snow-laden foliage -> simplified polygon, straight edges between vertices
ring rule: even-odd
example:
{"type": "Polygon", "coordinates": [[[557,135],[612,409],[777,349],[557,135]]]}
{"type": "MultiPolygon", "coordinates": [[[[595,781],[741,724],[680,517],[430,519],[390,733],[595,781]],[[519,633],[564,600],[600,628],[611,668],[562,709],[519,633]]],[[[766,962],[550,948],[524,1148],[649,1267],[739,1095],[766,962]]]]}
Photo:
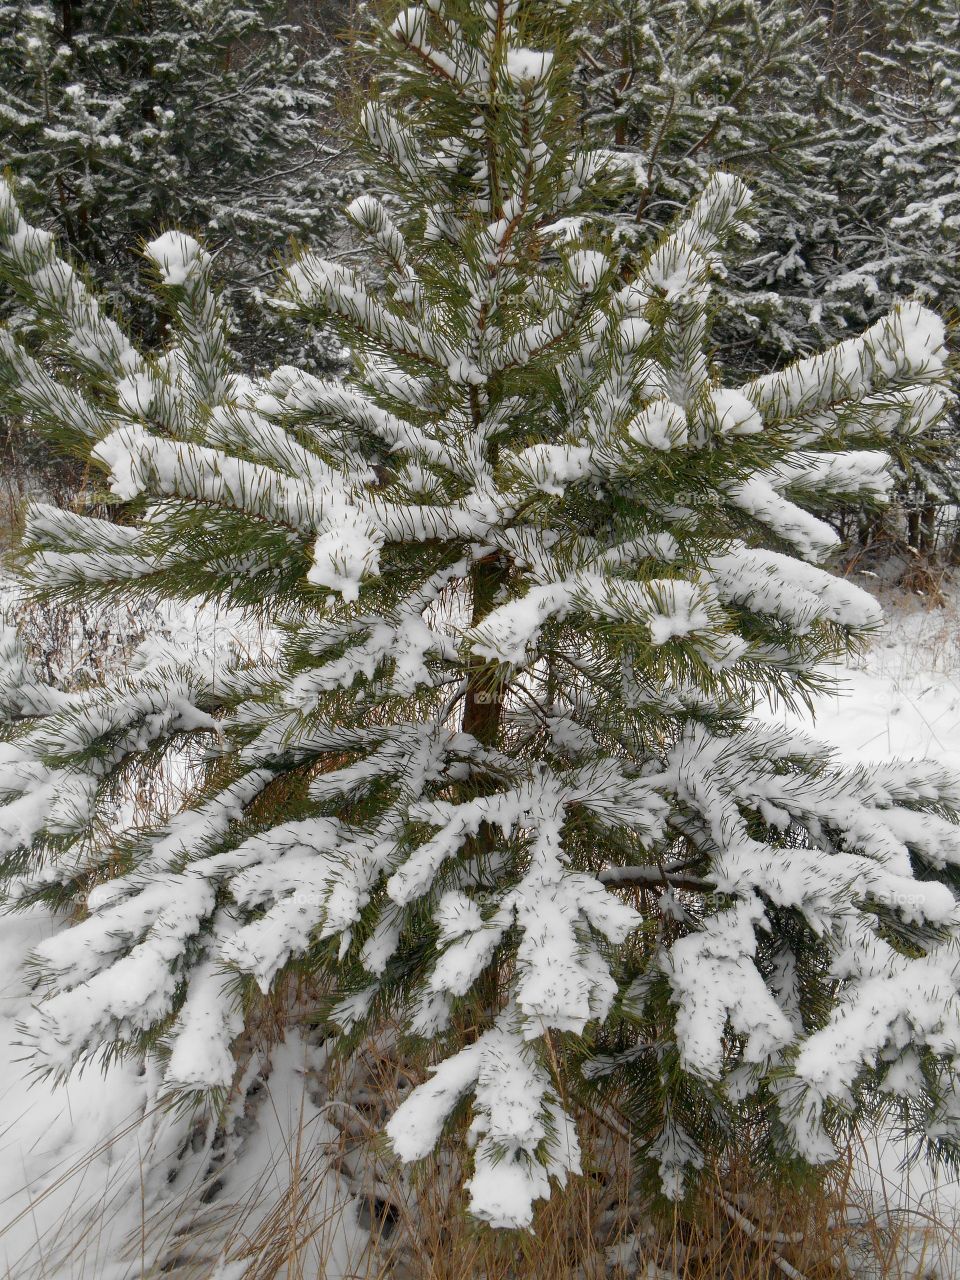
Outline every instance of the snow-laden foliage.
{"type": "MultiPolygon", "coordinates": [[[[172,223],[188,231],[201,227],[219,258],[248,351],[257,352],[266,332],[278,341],[275,317],[254,302],[252,286],[266,279],[271,259],[292,237],[317,239],[326,233],[347,185],[324,127],[335,91],[334,62],[317,32],[287,19],[288,6],[271,1],[252,5],[226,0],[155,0],[149,4],[125,2],[106,5],[0,0],[0,47],[4,48],[0,88],[0,133],[3,164],[12,168],[24,208],[65,242],[77,260],[95,271],[102,286],[121,297],[142,335],[156,339],[156,315],[138,267],[141,242],[172,223]]],[[[315,341],[312,356],[323,355],[315,341]]]]}
{"type": "MultiPolygon", "coordinates": [[[[831,109],[836,121],[836,140],[830,149],[835,228],[826,251],[843,265],[834,293],[848,321],[878,314],[893,296],[907,292],[952,317],[960,304],[960,12],[957,0],[882,0],[870,7],[871,38],[848,72],[841,66],[834,78],[831,109]]],[[[960,497],[960,473],[957,466],[958,415],[955,407],[944,423],[942,450],[905,467],[904,491],[914,509],[925,505],[923,530],[914,514],[910,540],[925,551],[933,550],[935,508],[955,507],[960,497]]]]}
{"type": "MultiPolygon", "coordinates": [[[[584,115],[596,145],[610,147],[634,176],[619,209],[618,234],[624,254],[660,233],[719,166],[739,176],[753,188],[763,215],[754,220],[751,250],[726,264],[714,283],[720,304],[713,335],[729,352],[728,364],[745,377],[873,324],[897,299],[912,296],[950,316],[958,303],[957,210],[960,206],[960,12],[955,1],[873,0],[870,4],[801,6],[780,0],[607,0],[589,9],[579,67],[584,115]]],[[[951,523],[958,494],[955,415],[946,415],[922,451],[894,449],[897,506],[907,511],[907,529],[899,529],[896,512],[884,522],[918,549],[933,551],[937,505],[951,523]]],[[[877,531],[877,515],[861,508],[854,523],[846,503],[831,521],[865,542],[877,531]]]]}
{"type": "Polygon", "coordinates": [[[951,1094],[960,1029],[957,951],[960,782],[924,763],[846,770],[815,742],[753,719],[758,700],[804,701],[879,618],[874,600],[822,567],[837,539],[818,512],[851,495],[878,501],[888,484],[883,451],[930,428],[941,411],[945,330],[933,313],[907,302],[850,340],[766,376],[731,386],[709,336],[713,276],[747,221],[750,195],[738,179],[717,172],[674,227],[623,275],[602,206],[621,178],[605,156],[578,148],[573,121],[574,6],[437,0],[402,10],[376,35],[383,90],[360,114],[387,203],[365,195],[347,211],[363,243],[354,263],[304,253],[288,269],[281,298],[305,326],[334,317],[355,352],[355,374],[341,385],[287,366],[251,381],[231,357],[207,251],[189,235],[169,232],[146,247],[175,324],[163,355],[143,355],[2,189],[0,260],[47,335],[39,354],[3,335],[0,370],[6,405],[91,460],[117,500],[115,522],[35,505],[26,514],[23,575],[39,596],[211,598],[269,616],[284,634],[277,658],[211,674],[170,653],[115,682],[64,699],[31,676],[13,637],[4,637],[3,864],[10,904],[43,898],[83,908],[80,921],[36,950],[47,991],[26,1031],[54,1068],[128,1043],[160,1056],[172,1095],[228,1089],[249,984],[268,990],[287,972],[326,976],[338,988],[331,1018],[347,1032],[388,1019],[436,1055],[433,1073],[396,1111],[387,1132],[401,1159],[416,1160],[469,1114],[471,1210],[494,1226],[529,1226],[535,1201],[581,1167],[573,1114],[583,1093],[613,1088],[663,1193],[679,1198],[712,1156],[734,1147],[775,1165],[828,1162],[845,1119],[889,1093],[915,1131],[949,1156],[959,1135],[951,1094]],[[207,745],[206,785],[190,807],[160,827],[125,820],[114,799],[120,778],[186,736],[207,745]]]}
{"type": "Polygon", "coordinates": [[[826,59],[826,20],[784,0],[605,0],[586,11],[587,27],[580,55],[579,76],[584,88],[584,114],[597,144],[607,146],[633,169],[634,180],[623,201],[619,233],[628,249],[660,234],[701,190],[715,168],[722,167],[749,183],[765,213],[753,225],[753,250],[727,262],[715,284],[724,305],[718,323],[737,366],[748,375],[764,368],[770,352],[792,358],[810,347],[809,312],[814,305],[831,307],[832,298],[813,283],[822,257],[834,248],[829,221],[833,212],[825,190],[826,171],[838,138],[822,110],[822,73],[826,59]]]}
{"type": "Polygon", "coordinates": [[[956,308],[960,287],[956,266],[957,244],[960,237],[960,9],[954,0],[930,0],[922,5],[909,0],[877,0],[867,21],[871,37],[857,60],[855,73],[832,89],[841,133],[833,147],[834,180],[846,198],[838,201],[839,234],[851,237],[844,259],[850,272],[842,287],[848,292],[858,289],[867,306],[880,301],[906,282],[923,301],[936,301],[940,307],[956,308]]]}

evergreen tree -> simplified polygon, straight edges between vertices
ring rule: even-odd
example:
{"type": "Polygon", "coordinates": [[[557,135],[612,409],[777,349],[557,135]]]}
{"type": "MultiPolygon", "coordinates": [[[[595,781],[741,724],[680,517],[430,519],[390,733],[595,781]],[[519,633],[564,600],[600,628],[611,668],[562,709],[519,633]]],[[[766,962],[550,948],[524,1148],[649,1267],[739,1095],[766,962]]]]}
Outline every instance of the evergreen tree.
{"type": "Polygon", "coordinates": [[[842,232],[850,237],[846,255],[875,309],[905,285],[924,301],[955,309],[960,287],[956,241],[960,230],[960,146],[958,128],[960,117],[960,6],[955,1],[877,0],[868,7],[869,22],[853,63],[843,55],[834,67],[832,93],[845,144],[836,146],[836,180],[843,183],[846,196],[842,208],[848,219],[842,232]]]}
{"type": "Polygon", "coordinates": [[[329,228],[331,209],[342,200],[346,180],[324,131],[334,85],[330,56],[308,46],[308,31],[285,20],[287,6],[279,0],[252,6],[228,0],[160,0],[99,6],[71,0],[56,4],[22,0],[0,2],[0,136],[26,210],[60,237],[126,307],[138,331],[152,337],[155,312],[139,278],[142,241],[171,224],[205,232],[231,285],[226,297],[237,307],[248,353],[264,348],[249,335],[264,328],[271,316],[254,302],[250,287],[268,278],[272,258],[293,237],[319,240],[329,228]]]}
{"type": "MultiPolygon", "coordinates": [[[[752,184],[761,211],[753,251],[732,265],[717,289],[722,305],[714,337],[745,376],[873,324],[899,298],[912,296],[953,313],[959,277],[951,209],[957,195],[956,92],[956,3],[922,5],[902,0],[853,5],[742,4],[739,0],[606,0],[593,22],[582,58],[586,116],[596,136],[635,156],[638,184],[623,208],[620,235],[628,245],[661,229],[715,168],[722,167],[752,184]]],[[[934,504],[957,501],[955,423],[946,415],[922,449],[896,450],[897,501],[895,520],[916,548],[932,549],[934,504]]],[[[847,538],[871,536],[879,521],[859,504],[839,507],[833,519],[847,538]]]]}
{"type": "Polygon", "coordinates": [[[824,26],[810,6],[755,0],[605,0],[591,16],[583,44],[580,69],[586,120],[596,140],[634,157],[636,182],[624,205],[620,233],[627,245],[647,246],[701,190],[716,168],[734,173],[749,184],[764,215],[756,227],[754,251],[729,264],[729,279],[718,280],[722,308],[719,333],[731,360],[737,352],[744,376],[760,371],[770,359],[789,358],[820,345],[808,325],[813,304],[825,305],[821,289],[811,290],[834,209],[825,182],[833,138],[822,87],[824,26]]]}
{"type": "Polygon", "coordinates": [[[415,1161],[469,1114],[471,1212],[495,1226],[529,1226],[535,1201],[580,1168],[576,1100],[611,1087],[630,1113],[643,1162],[667,1198],[679,1199],[712,1157],[734,1150],[778,1172],[830,1162],[843,1127],[888,1104],[941,1155],[954,1158],[960,1118],[955,1098],[960,783],[929,764],[845,768],[815,742],[754,717],[758,701],[801,704],[831,679],[829,665],[876,626],[875,601],[817,566],[838,539],[818,515],[840,496],[883,496],[890,435],[924,431],[943,409],[944,326],[915,302],[898,307],[859,337],[733,387],[709,345],[712,280],[746,224],[750,194],[736,177],[717,175],[623,282],[603,192],[615,199],[609,162],[577,144],[575,5],[435,0],[377,28],[382,95],[363,106],[361,123],[390,206],[365,195],[348,211],[382,283],[373,290],[358,267],[305,253],[288,270],[282,295],[306,324],[334,317],[355,353],[356,369],[344,385],[286,366],[259,380],[243,376],[229,349],[210,256],[191,236],[169,231],[146,249],[175,317],[171,346],[156,356],[135,347],[3,189],[0,261],[46,330],[41,361],[7,332],[0,343],[3,398],[107,475],[118,519],[94,520],[35,503],[27,512],[23,575],[40,597],[217,599],[272,619],[279,651],[215,674],[181,652],[152,653],[121,678],[65,697],[33,677],[12,635],[4,637],[0,828],[10,905],[45,901],[83,916],[36,950],[47,992],[26,1030],[52,1069],[126,1048],[158,1056],[173,1097],[218,1096],[232,1084],[246,998],[294,973],[335,984],[330,1019],[350,1036],[392,1020],[435,1062],[387,1125],[394,1151],[415,1161]],[[172,820],[134,821],[122,804],[124,781],[187,741],[208,754],[202,794],[172,820]]]}
{"type": "MultiPolygon", "coordinates": [[[[837,209],[834,257],[845,264],[834,295],[847,324],[873,321],[896,296],[911,295],[953,316],[960,305],[960,5],[954,0],[877,0],[860,20],[861,38],[855,65],[844,60],[834,73],[833,104],[839,141],[833,151],[830,177],[837,209]]],[[[930,458],[915,459],[900,484],[907,508],[910,543],[923,551],[933,550],[936,508],[960,502],[960,476],[956,461],[959,427],[955,412],[943,421],[941,448],[930,458]]]]}

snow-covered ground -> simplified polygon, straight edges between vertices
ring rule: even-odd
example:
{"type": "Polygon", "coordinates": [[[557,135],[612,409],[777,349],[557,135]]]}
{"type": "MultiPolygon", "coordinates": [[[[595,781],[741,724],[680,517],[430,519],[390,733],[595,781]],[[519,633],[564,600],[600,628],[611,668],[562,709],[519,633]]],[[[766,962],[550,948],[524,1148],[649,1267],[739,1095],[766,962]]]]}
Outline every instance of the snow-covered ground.
{"type": "MultiPolygon", "coordinates": [[[[960,771],[960,598],[955,595],[942,607],[926,607],[921,599],[885,598],[886,626],[864,658],[842,669],[837,694],[820,698],[812,727],[817,736],[835,746],[846,758],[858,761],[896,757],[929,757],[960,771]]],[[[791,716],[790,722],[810,729],[809,717],[791,716]]]]}
{"type": "MultiPolygon", "coordinates": [[[[326,1280],[355,1275],[365,1236],[357,1227],[356,1208],[332,1164],[339,1134],[310,1094],[317,1050],[295,1036],[283,1047],[248,1119],[237,1126],[237,1141],[218,1166],[216,1194],[201,1198],[212,1210],[183,1214],[182,1205],[199,1200],[197,1182],[210,1167],[211,1150],[186,1118],[171,1118],[155,1105],[151,1079],[127,1061],[73,1075],[65,1087],[30,1075],[15,1027],[30,998],[17,970],[22,959],[51,926],[44,917],[0,917],[0,959],[5,984],[0,1006],[0,1276],[10,1280],[129,1280],[149,1273],[159,1253],[195,1260],[173,1274],[238,1280],[243,1269],[219,1258],[233,1255],[240,1235],[250,1240],[263,1230],[263,1210],[289,1197],[307,1161],[312,1202],[305,1217],[325,1225],[300,1257],[301,1275],[319,1276],[320,1256],[327,1257],[326,1280]],[[183,1248],[176,1242],[186,1226],[183,1248]]],[[[955,599],[941,609],[891,597],[886,628],[863,659],[843,669],[838,693],[819,699],[814,720],[782,711],[778,716],[811,732],[857,763],[899,756],[932,758],[960,770],[960,616],[955,599]]],[[[903,1148],[892,1138],[867,1144],[858,1177],[895,1225],[908,1213],[913,1229],[903,1231],[901,1276],[953,1280],[960,1272],[960,1250],[946,1241],[932,1247],[929,1217],[960,1222],[960,1183],[934,1177],[926,1166],[899,1169],[903,1148]]],[[[881,1273],[865,1265],[863,1275],[879,1278],[881,1273]]]]}
{"type": "MultiPolygon", "coordinates": [[[[892,758],[929,758],[960,771],[960,592],[955,585],[941,608],[921,599],[890,595],[883,599],[887,623],[867,654],[843,668],[836,693],[820,698],[812,724],[809,716],[787,713],[777,717],[796,727],[804,728],[835,748],[846,761],[861,764],[892,758]]],[[[927,1228],[934,1218],[955,1229],[960,1223],[960,1183],[946,1175],[936,1176],[924,1164],[901,1168],[907,1148],[893,1136],[868,1139],[860,1158],[858,1176],[882,1209],[894,1219],[908,1214],[911,1228],[905,1234],[914,1260],[904,1259],[904,1275],[954,1280],[960,1273],[960,1241],[939,1230],[939,1247],[932,1247],[927,1228]]]]}
{"type": "Polygon", "coordinates": [[[169,1273],[187,1280],[238,1280],[246,1268],[228,1261],[253,1240],[267,1252],[297,1244],[299,1275],[341,1280],[354,1275],[367,1239],[358,1227],[356,1205],[332,1166],[342,1138],[311,1094],[318,1051],[293,1033],[272,1055],[271,1075],[249,1099],[226,1151],[211,1150],[209,1135],[157,1105],[152,1080],[131,1061],[74,1073],[63,1086],[31,1075],[17,1043],[16,1021],[29,996],[16,974],[23,956],[50,928],[42,916],[0,920],[0,964],[6,984],[0,1011],[0,1078],[3,1082],[0,1130],[0,1276],[10,1280],[134,1280],[158,1274],[157,1262],[180,1261],[169,1273]],[[270,1210],[289,1205],[291,1226],[287,1234],[265,1219],[270,1210]]]}

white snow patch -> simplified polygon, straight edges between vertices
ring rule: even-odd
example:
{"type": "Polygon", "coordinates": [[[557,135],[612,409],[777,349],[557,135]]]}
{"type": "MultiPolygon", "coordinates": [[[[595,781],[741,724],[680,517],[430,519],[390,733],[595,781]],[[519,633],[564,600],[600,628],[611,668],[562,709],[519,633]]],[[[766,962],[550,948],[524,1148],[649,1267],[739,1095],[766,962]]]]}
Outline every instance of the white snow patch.
{"type": "Polygon", "coordinates": [[[197,240],[183,232],[171,230],[154,239],[145,248],[145,254],[159,268],[164,285],[177,286],[184,284],[195,266],[206,260],[207,256],[197,240]]]}

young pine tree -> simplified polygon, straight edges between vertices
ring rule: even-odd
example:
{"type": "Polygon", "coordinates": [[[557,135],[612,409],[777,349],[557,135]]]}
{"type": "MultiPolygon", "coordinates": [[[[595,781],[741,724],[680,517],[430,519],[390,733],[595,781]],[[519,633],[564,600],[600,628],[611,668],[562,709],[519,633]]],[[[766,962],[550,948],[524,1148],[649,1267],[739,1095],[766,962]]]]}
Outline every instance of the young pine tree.
{"type": "Polygon", "coordinates": [[[237,309],[246,352],[261,350],[270,316],[252,302],[251,286],[267,278],[272,258],[293,237],[319,240],[327,231],[347,184],[323,128],[335,86],[330,58],[311,46],[309,31],[286,20],[287,5],[274,2],[252,6],[225,0],[155,0],[151,4],[124,2],[102,6],[67,0],[59,4],[6,0],[0,3],[0,126],[4,162],[13,170],[26,211],[57,235],[127,308],[137,332],[151,338],[157,318],[139,271],[141,243],[168,225],[204,230],[231,285],[226,296],[237,309]]]}
{"type": "Polygon", "coordinates": [[[836,180],[845,184],[848,246],[845,260],[875,308],[899,289],[912,289],[919,298],[955,311],[959,300],[958,238],[960,231],[960,6],[953,0],[919,4],[914,0],[876,0],[866,8],[869,16],[854,69],[843,61],[835,68],[834,105],[839,124],[836,157],[836,180]]]}
{"type": "Polygon", "coordinates": [[[935,316],[910,302],[826,353],[733,387],[709,350],[712,277],[747,216],[750,195],[737,179],[717,173],[669,233],[621,277],[603,213],[604,160],[576,145],[574,5],[439,0],[402,11],[375,33],[384,96],[367,102],[360,121],[390,207],[369,195],[349,207],[364,259],[379,263],[376,291],[358,268],[306,253],[288,269],[283,296],[307,326],[334,317],[357,358],[343,385],[284,366],[259,381],[243,376],[228,347],[209,254],[191,237],[170,231],[146,249],[174,318],[169,349],[148,356],[131,343],[5,190],[0,221],[2,268],[47,333],[41,361],[6,333],[0,347],[5,402],[102,470],[118,507],[112,522],[33,504],[25,519],[23,576],[40,597],[213,599],[269,617],[278,631],[277,653],[216,673],[174,650],[154,651],[116,681],[65,696],[34,678],[12,636],[4,637],[0,828],[10,906],[43,901],[82,915],[35,953],[47,989],[28,1027],[42,1061],[57,1069],[125,1047],[158,1057],[170,1097],[223,1096],[250,993],[298,973],[335,984],[332,1020],[348,1033],[392,1022],[431,1054],[435,1069],[392,1116],[387,1135],[403,1161],[424,1157],[451,1126],[469,1116],[471,1212],[495,1226],[529,1226],[535,1201],[580,1168],[576,1104],[608,1089],[630,1116],[645,1166],[666,1197],[680,1198],[710,1160],[734,1149],[779,1172],[830,1162],[842,1127],[889,1103],[942,1155],[956,1153],[957,953],[960,783],[930,764],[844,768],[815,742],[754,715],[765,700],[802,704],[829,679],[829,666],[878,622],[873,599],[817,566],[837,539],[816,513],[840,496],[884,494],[888,441],[925,430],[941,411],[945,331],[935,316]],[[171,821],[135,823],[122,803],[125,780],[187,743],[208,753],[203,792],[171,821]]]}
{"type": "Polygon", "coordinates": [[[828,241],[835,209],[825,182],[834,136],[823,114],[822,69],[825,29],[813,6],[737,0],[605,0],[589,12],[579,67],[586,122],[596,141],[634,158],[637,178],[623,205],[619,231],[624,246],[648,246],[701,191],[713,170],[721,167],[747,182],[762,213],[755,221],[753,250],[727,265],[725,276],[716,281],[723,307],[719,318],[724,345],[745,376],[761,371],[770,359],[789,359],[820,344],[808,321],[812,306],[829,304],[820,291],[810,296],[821,260],[820,241],[828,241]]]}
{"type": "MultiPolygon", "coordinates": [[[[838,123],[831,178],[837,193],[836,257],[846,265],[836,295],[850,324],[875,319],[896,295],[910,294],[952,316],[960,306],[960,6],[956,0],[879,0],[869,6],[854,75],[840,71],[833,92],[833,110],[838,123]]],[[[956,461],[959,426],[955,410],[943,421],[942,447],[932,458],[915,460],[902,485],[909,509],[909,537],[914,546],[931,552],[937,508],[955,506],[960,495],[960,476],[956,461]]]]}

